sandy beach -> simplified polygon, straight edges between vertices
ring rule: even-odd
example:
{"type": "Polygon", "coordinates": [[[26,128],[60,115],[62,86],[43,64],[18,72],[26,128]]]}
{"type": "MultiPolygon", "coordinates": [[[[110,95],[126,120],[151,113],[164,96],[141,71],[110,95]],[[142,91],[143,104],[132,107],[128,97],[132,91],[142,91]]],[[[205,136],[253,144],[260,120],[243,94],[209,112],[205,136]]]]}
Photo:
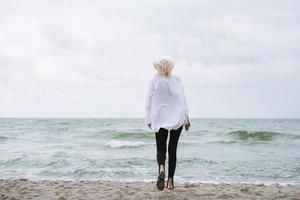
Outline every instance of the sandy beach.
{"type": "Polygon", "coordinates": [[[162,191],[158,191],[154,181],[148,182],[122,182],[100,181],[61,181],[63,180],[54,181],[46,180],[34,181],[26,179],[20,179],[8,180],[0,179],[0,199],[56,199],[60,200],[69,199],[182,199],[265,199],[292,199],[296,200],[300,199],[300,185],[288,185],[273,184],[267,185],[263,184],[227,183],[192,183],[188,182],[182,183],[174,183],[175,187],[174,191],[166,188],[162,191]]]}

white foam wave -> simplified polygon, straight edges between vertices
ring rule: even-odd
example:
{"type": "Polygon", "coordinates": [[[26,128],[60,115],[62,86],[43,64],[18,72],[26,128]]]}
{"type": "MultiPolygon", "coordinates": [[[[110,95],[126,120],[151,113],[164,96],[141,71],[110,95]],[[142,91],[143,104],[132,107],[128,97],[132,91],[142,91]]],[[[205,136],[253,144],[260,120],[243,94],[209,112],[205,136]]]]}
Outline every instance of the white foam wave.
{"type": "Polygon", "coordinates": [[[110,147],[113,148],[130,147],[137,147],[145,145],[146,143],[138,141],[133,141],[117,140],[112,140],[108,142],[105,145],[110,147]]]}

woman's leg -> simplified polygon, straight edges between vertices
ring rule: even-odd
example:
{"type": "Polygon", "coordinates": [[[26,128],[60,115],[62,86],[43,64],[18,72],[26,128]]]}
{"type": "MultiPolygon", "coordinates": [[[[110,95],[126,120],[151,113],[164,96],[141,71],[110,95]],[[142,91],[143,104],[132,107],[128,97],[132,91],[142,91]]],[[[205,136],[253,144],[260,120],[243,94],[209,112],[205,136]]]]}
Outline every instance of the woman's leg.
{"type": "Polygon", "coordinates": [[[165,169],[166,151],[166,143],[168,135],[168,130],[164,129],[165,128],[161,128],[160,127],[159,132],[155,132],[156,137],[156,141],[157,153],[156,155],[159,169],[158,172],[159,173],[161,168],[165,169]],[[162,165],[164,166],[161,166],[162,165]]]}
{"type": "Polygon", "coordinates": [[[177,150],[177,146],[179,138],[180,135],[183,127],[183,124],[182,126],[175,130],[172,129],[170,132],[170,136],[168,148],[169,161],[168,172],[168,177],[173,179],[174,174],[175,172],[177,159],[176,156],[177,150]]]}

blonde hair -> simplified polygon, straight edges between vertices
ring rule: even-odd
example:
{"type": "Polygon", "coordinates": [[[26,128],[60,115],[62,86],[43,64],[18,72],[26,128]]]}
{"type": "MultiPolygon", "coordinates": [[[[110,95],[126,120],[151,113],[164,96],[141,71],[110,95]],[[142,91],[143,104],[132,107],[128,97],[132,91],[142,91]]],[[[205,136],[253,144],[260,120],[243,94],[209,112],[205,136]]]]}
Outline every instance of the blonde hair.
{"type": "Polygon", "coordinates": [[[153,62],[153,65],[154,67],[159,73],[160,74],[164,76],[170,76],[171,72],[174,67],[174,63],[172,61],[165,58],[162,59],[158,62],[153,62]]]}

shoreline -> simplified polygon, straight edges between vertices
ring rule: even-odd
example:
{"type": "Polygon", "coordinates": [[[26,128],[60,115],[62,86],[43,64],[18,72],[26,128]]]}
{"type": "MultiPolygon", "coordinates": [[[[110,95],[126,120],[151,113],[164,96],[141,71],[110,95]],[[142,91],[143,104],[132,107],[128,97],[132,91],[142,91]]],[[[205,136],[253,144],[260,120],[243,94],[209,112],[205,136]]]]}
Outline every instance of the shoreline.
{"type": "MultiPolygon", "coordinates": [[[[261,180],[253,181],[238,181],[236,180],[232,181],[226,180],[228,181],[222,180],[218,181],[212,180],[181,180],[175,177],[176,179],[176,183],[185,184],[196,184],[200,183],[207,184],[249,184],[260,185],[264,185],[268,186],[274,184],[278,184],[282,186],[292,185],[295,186],[300,186],[300,182],[289,182],[269,181],[259,181],[261,180]]],[[[122,180],[106,179],[74,179],[70,178],[70,179],[44,178],[0,178],[0,181],[7,181],[5,180],[12,181],[14,180],[31,181],[37,182],[42,181],[51,181],[56,182],[54,181],[80,182],[115,182],[124,183],[139,182],[146,183],[153,182],[155,178],[151,179],[137,180],[132,180],[126,179],[122,180]]]]}
{"type": "Polygon", "coordinates": [[[69,180],[32,180],[22,178],[18,179],[0,179],[0,199],[57,199],[61,200],[68,199],[166,199],[239,199],[289,199],[300,200],[300,184],[290,185],[292,184],[283,185],[279,183],[273,183],[268,185],[263,183],[228,183],[222,182],[218,183],[196,182],[198,183],[186,182],[182,183],[173,181],[175,187],[172,191],[166,188],[162,191],[157,190],[156,185],[156,181],[142,182],[144,181],[108,181],[98,180],[100,181],[82,180],[75,181],[69,180]]]}

